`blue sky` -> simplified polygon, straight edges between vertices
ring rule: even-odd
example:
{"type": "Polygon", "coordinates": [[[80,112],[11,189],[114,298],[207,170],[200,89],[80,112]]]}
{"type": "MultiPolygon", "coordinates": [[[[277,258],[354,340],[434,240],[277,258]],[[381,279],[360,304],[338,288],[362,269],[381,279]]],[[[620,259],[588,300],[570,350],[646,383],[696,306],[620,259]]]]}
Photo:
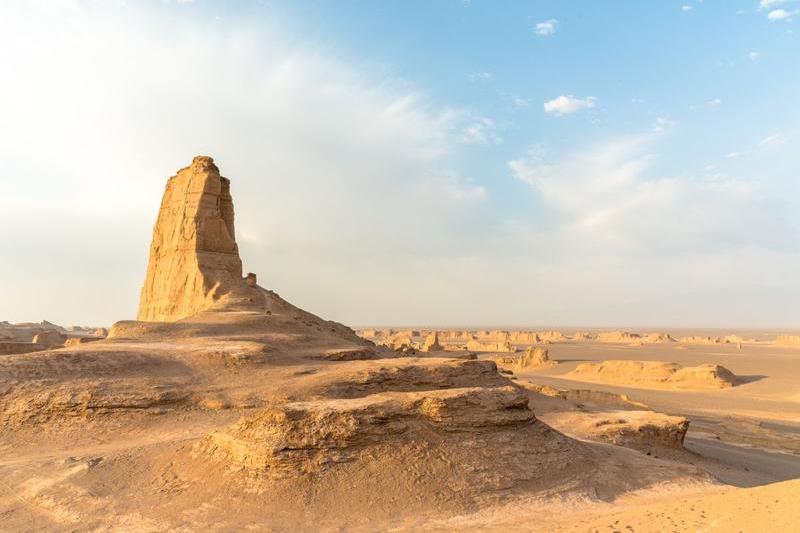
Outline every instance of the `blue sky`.
{"type": "Polygon", "coordinates": [[[240,244],[246,268],[290,300],[324,316],[354,324],[798,327],[800,292],[800,33],[800,1],[520,2],[460,1],[215,2],[211,0],[130,2],[11,1],[0,7],[7,30],[0,38],[2,73],[0,152],[5,168],[1,201],[0,319],[104,324],[134,315],[153,221],[165,180],[198,153],[211,154],[233,182],[240,244]]]}

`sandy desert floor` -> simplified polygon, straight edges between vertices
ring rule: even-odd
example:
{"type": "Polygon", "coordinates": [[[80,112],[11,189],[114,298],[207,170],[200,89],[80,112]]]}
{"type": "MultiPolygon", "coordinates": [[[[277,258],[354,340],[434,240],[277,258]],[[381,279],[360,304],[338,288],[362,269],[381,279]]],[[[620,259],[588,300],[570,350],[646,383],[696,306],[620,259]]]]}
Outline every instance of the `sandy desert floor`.
{"type": "MultiPolygon", "coordinates": [[[[643,402],[656,411],[689,417],[691,422],[685,445],[688,449],[736,465],[746,466],[754,475],[750,483],[792,479],[800,476],[800,351],[763,344],[744,344],[739,350],[733,345],[689,345],[674,343],[662,345],[628,346],[590,342],[570,343],[549,344],[550,357],[560,363],[556,366],[516,374],[519,380],[568,389],[584,388],[626,394],[633,400],[643,402]],[[739,385],[728,389],[708,391],[676,390],[656,390],[576,381],[565,375],[582,362],[609,359],[658,360],[690,365],[712,362],[720,364],[734,372],[741,381],[739,385]]],[[[726,481],[748,484],[746,480],[731,479],[726,481]]]]}
{"type": "MultiPolygon", "coordinates": [[[[477,529],[515,531],[755,531],[765,521],[787,532],[800,520],[800,437],[800,403],[796,398],[800,376],[800,352],[767,345],[705,346],[676,344],[641,346],[569,341],[547,345],[553,366],[513,373],[511,380],[524,388],[543,384],[563,390],[594,390],[620,394],[657,412],[688,417],[691,422],[683,450],[662,449],[651,456],[623,447],[587,441],[576,423],[586,413],[559,407],[543,395],[531,393],[531,405],[539,420],[589,446],[603,464],[601,477],[533,491],[511,491],[474,506],[421,490],[420,497],[436,499],[438,512],[431,512],[428,500],[416,513],[412,502],[400,502],[409,512],[358,517],[318,495],[304,497],[329,510],[312,518],[321,530],[385,528],[399,530],[477,529]],[[579,363],[611,359],[664,360],[690,365],[714,361],[734,371],[742,380],[741,385],[717,391],[659,390],[578,381],[567,376],[579,363]],[[606,494],[591,493],[598,486],[611,487],[606,494]]],[[[264,519],[259,494],[212,482],[215,494],[192,488],[198,481],[182,452],[208,434],[227,427],[259,406],[248,404],[248,397],[269,401],[307,395],[307,391],[334,390],[370,369],[406,364],[415,368],[440,363],[440,358],[402,358],[393,362],[355,361],[339,366],[305,360],[276,360],[242,374],[208,359],[208,344],[179,343],[174,341],[139,344],[120,342],[48,352],[80,354],[87,361],[92,354],[152,353],[154,362],[176,349],[195,359],[190,390],[202,408],[129,409],[129,414],[72,419],[0,432],[0,515],[6,530],[116,530],[143,531],[213,529],[292,530],[298,523],[264,519]]],[[[364,505],[362,493],[334,497],[341,507],[364,505]]],[[[161,361],[157,375],[162,384],[181,372],[161,361]]],[[[37,357],[29,354],[5,358],[7,363],[37,357]]],[[[391,510],[391,502],[374,502],[391,510]]],[[[248,346],[244,343],[237,348],[246,354],[248,346]]],[[[226,476],[222,471],[202,476],[226,476]]]]}

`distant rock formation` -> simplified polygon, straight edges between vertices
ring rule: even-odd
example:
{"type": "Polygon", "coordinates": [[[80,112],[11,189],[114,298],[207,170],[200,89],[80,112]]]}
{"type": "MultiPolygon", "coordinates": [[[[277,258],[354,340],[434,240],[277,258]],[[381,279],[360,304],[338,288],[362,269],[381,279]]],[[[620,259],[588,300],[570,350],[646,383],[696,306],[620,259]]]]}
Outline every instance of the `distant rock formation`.
{"type": "Polygon", "coordinates": [[[663,332],[648,333],[642,340],[643,343],[650,344],[655,344],[676,342],[674,338],[667,333],[663,332]]]}
{"type": "Polygon", "coordinates": [[[781,335],[776,338],[776,343],[778,346],[794,348],[800,348],[800,335],[781,335]]]}
{"type": "Polygon", "coordinates": [[[431,352],[444,351],[443,346],[439,342],[438,336],[437,332],[433,332],[426,338],[420,350],[423,352],[431,352]]]}
{"type": "Polygon", "coordinates": [[[246,285],[242,277],[242,267],[234,232],[234,212],[228,179],[221,176],[211,157],[197,156],[188,167],[182,169],[168,181],[154,229],[146,278],[141,294],[138,321],[174,322],[210,308],[222,298],[241,291],[246,285]]]}
{"type": "Polygon", "coordinates": [[[467,342],[466,349],[470,351],[483,352],[499,352],[512,353],[517,351],[515,346],[508,341],[482,341],[475,339],[473,339],[467,342]]]}
{"type": "Polygon", "coordinates": [[[61,346],[67,341],[67,336],[55,330],[49,330],[35,335],[32,341],[34,343],[49,347],[61,346]]]}
{"type": "Polygon", "coordinates": [[[641,336],[638,334],[625,331],[614,331],[612,332],[603,332],[598,334],[596,338],[599,342],[616,343],[629,343],[641,340],[641,336]]]}
{"type": "Polygon", "coordinates": [[[713,364],[704,364],[693,367],[684,367],[679,364],[655,361],[606,360],[599,363],[584,363],[579,365],[569,374],[570,378],[586,381],[648,387],[682,389],[716,389],[732,387],[736,384],[736,376],[729,370],[719,365],[713,364]]]}
{"type": "Polygon", "coordinates": [[[554,365],[556,362],[549,359],[547,350],[543,348],[530,346],[521,355],[498,355],[491,358],[498,365],[511,370],[518,371],[522,371],[541,367],[554,365]]]}
{"type": "Polygon", "coordinates": [[[541,342],[549,343],[562,342],[568,339],[559,331],[542,331],[537,334],[541,342]]]}
{"type": "Polygon", "coordinates": [[[682,337],[678,340],[682,343],[687,344],[697,344],[706,345],[721,344],[725,341],[718,337],[704,336],[692,335],[694,336],[690,336],[682,337]]]}

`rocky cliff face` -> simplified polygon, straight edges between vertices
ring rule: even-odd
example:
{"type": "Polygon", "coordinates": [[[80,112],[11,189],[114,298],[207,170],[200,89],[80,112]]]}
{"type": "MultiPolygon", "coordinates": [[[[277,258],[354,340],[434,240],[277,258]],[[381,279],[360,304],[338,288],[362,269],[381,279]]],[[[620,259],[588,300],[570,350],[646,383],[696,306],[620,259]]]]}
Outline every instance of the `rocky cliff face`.
{"type": "Polygon", "coordinates": [[[221,176],[211,157],[199,156],[194,158],[190,166],[182,169],[168,181],[153,234],[146,279],[141,295],[138,321],[173,321],[193,315],[210,307],[227,294],[241,290],[245,286],[242,277],[242,265],[235,239],[233,202],[231,197],[229,180],[221,176]]]}

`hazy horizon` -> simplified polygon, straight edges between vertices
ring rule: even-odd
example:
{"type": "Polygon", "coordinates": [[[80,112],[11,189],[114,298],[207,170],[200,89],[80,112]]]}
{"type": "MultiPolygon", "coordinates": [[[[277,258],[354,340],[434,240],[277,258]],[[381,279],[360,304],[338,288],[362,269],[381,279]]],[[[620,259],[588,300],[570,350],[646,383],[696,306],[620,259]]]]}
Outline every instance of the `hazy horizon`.
{"type": "Polygon", "coordinates": [[[127,4],[68,0],[42,2],[13,0],[0,5],[5,31],[0,34],[3,188],[0,198],[0,321],[49,321],[63,325],[104,325],[135,317],[154,223],[166,180],[198,154],[211,155],[232,185],[238,240],[245,271],[257,272],[260,284],[312,313],[350,325],[577,324],[581,327],[791,329],[800,328],[800,67],[799,2],[696,1],[602,5],[508,2],[501,11],[488,1],[402,2],[236,2],[156,0],[127,4]]]}

